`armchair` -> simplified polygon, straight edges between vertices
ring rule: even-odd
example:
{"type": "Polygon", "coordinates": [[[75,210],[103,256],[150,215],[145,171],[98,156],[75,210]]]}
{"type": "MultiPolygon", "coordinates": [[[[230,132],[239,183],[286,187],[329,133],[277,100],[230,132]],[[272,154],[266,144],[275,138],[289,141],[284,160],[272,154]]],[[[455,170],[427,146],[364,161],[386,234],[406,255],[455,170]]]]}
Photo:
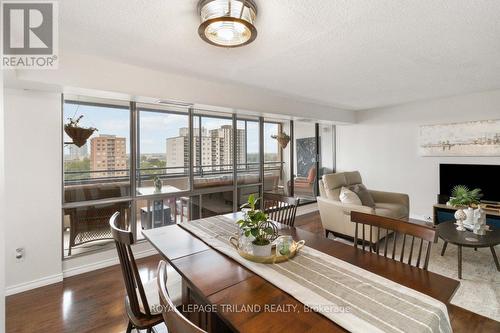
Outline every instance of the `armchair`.
{"type": "MultiPolygon", "coordinates": [[[[370,214],[374,214],[399,219],[407,219],[409,216],[409,198],[407,194],[368,190],[375,202],[375,206],[373,207],[359,205],[345,204],[340,201],[339,196],[342,187],[347,187],[358,184],[362,184],[361,174],[357,171],[352,172],[346,172],[324,175],[319,183],[320,189],[320,197],[317,198],[322,224],[327,237],[331,232],[335,236],[353,240],[355,235],[355,226],[351,221],[350,213],[354,211],[370,214]]],[[[358,231],[358,238],[361,238],[363,231],[362,227],[358,231]]],[[[369,226],[365,226],[365,232],[367,236],[369,232],[369,226]]],[[[377,234],[376,230],[373,230],[373,237],[377,234]]],[[[374,239],[375,243],[379,239],[374,239]]]]}
{"type": "MultiPolygon", "coordinates": [[[[311,167],[308,171],[307,177],[295,177],[293,181],[294,181],[294,195],[301,195],[313,197],[315,196],[315,186],[317,171],[315,166],[311,166],[311,167]]],[[[288,193],[290,193],[290,188],[291,186],[290,181],[288,181],[288,193]]]]}

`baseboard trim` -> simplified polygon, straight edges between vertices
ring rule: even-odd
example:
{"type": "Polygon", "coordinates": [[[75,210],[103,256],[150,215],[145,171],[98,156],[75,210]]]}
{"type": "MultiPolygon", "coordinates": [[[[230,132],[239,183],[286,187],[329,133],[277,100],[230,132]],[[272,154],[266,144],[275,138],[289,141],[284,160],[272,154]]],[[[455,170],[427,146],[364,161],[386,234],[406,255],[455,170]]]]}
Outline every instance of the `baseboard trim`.
{"type": "MultiPolygon", "coordinates": [[[[89,272],[115,265],[119,263],[117,255],[115,257],[84,265],[77,267],[67,269],[60,273],[25,282],[8,287],[5,288],[5,296],[9,296],[41,287],[61,282],[65,278],[89,272]]],[[[153,248],[142,251],[134,252],[135,259],[138,259],[157,254],[157,251],[153,248]]]]}
{"type": "MultiPolygon", "coordinates": [[[[83,265],[76,267],[65,269],[62,274],[64,278],[82,274],[115,265],[119,264],[118,256],[114,256],[114,257],[107,259],[83,265]]],[[[159,253],[153,248],[142,251],[134,252],[135,259],[139,259],[153,255],[159,253]]]]}
{"type": "Polygon", "coordinates": [[[5,295],[8,296],[30,290],[49,285],[61,282],[63,281],[63,274],[62,273],[58,274],[52,275],[44,277],[30,281],[14,285],[6,288],[5,291],[5,295]]]}

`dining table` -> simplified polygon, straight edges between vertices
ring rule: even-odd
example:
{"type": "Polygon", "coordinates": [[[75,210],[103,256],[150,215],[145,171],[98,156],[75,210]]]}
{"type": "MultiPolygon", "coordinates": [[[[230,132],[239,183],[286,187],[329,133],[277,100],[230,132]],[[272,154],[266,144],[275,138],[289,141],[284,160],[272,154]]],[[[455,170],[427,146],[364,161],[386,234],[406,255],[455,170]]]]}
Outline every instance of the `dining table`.
{"type": "MultiPolygon", "coordinates": [[[[203,329],[210,332],[345,332],[346,330],[321,314],[308,308],[296,299],[281,289],[210,246],[178,224],[142,231],[144,236],[160,254],[182,277],[182,309],[188,319],[203,329]]],[[[290,235],[295,241],[304,240],[307,246],[438,300],[446,305],[453,332],[500,332],[500,323],[452,304],[450,302],[459,285],[459,281],[357,248],[351,245],[324,237],[324,235],[276,223],[280,235],[290,235]]],[[[223,215],[236,222],[243,215],[239,212],[223,215]]]]}

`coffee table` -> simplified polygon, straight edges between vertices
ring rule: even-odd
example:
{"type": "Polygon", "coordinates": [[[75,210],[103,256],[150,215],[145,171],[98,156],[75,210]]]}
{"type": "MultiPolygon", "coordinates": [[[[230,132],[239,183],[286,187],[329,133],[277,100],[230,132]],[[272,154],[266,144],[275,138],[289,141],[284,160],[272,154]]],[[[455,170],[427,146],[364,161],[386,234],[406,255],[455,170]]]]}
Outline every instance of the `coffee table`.
{"type": "Polygon", "coordinates": [[[448,242],[458,246],[458,278],[462,279],[462,247],[469,247],[476,248],[489,247],[491,251],[497,270],[500,271],[500,265],[493,246],[500,244],[500,229],[495,229],[490,226],[490,231],[486,231],[486,235],[477,235],[469,231],[460,231],[456,230],[456,226],[453,221],[439,223],[437,226],[438,234],[439,238],[444,239],[444,244],[440,255],[443,256],[445,252],[448,242]]]}

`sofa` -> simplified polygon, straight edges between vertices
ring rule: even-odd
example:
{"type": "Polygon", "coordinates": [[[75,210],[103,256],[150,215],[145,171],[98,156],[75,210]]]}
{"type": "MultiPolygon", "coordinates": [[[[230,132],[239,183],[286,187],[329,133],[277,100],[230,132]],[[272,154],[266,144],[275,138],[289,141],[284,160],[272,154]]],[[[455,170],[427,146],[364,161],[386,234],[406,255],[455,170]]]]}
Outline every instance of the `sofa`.
{"type": "MultiPolygon", "coordinates": [[[[404,220],[409,218],[409,196],[406,194],[380,191],[368,190],[369,195],[373,198],[374,206],[368,206],[342,203],[339,197],[342,187],[352,188],[352,186],[363,184],[361,176],[357,170],[352,172],[342,172],[324,175],[319,182],[320,195],[317,199],[322,224],[325,231],[326,238],[331,232],[334,236],[345,238],[350,240],[354,239],[355,227],[355,223],[352,223],[350,216],[351,211],[356,211],[370,214],[374,214],[404,220]]],[[[369,226],[365,226],[365,232],[368,236],[370,231],[369,226]]],[[[359,227],[358,234],[358,238],[361,237],[363,230],[359,227]]],[[[378,234],[375,227],[372,231],[372,235],[378,234]]],[[[379,238],[383,238],[385,235],[382,231],[379,238]]],[[[373,239],[374,244],[379,239],[373,239]]]]}

